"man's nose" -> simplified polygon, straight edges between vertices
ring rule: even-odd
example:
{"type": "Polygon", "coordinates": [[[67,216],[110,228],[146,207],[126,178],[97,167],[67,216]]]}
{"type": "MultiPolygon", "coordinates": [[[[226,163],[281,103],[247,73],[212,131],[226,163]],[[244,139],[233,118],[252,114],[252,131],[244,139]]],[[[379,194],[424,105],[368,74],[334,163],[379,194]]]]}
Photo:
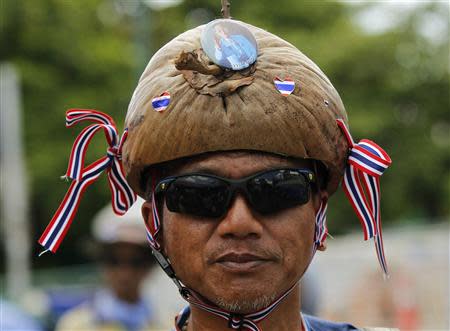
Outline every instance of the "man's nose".
{"type": "Polygon", "coordinates": [[[241,195],[237,195],[231,205],[225,217],[221,220],[217,229],[220,236],[230,238],[236,238],[243,239],[249,237],[258,238],[262,235],[263,227],[259,220],[256,218],[247,202],[241,195]]]}

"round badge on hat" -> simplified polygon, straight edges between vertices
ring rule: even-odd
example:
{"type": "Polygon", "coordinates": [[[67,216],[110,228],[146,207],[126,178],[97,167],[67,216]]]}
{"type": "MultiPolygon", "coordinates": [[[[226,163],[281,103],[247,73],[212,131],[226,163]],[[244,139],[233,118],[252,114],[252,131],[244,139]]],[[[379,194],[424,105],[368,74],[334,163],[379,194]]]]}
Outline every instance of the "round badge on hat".
{"type": "Polygon", "coordinates": [[[201,38],[201,44],[204,51],[213,62],[221,67],[233,70],[241,70],[247,68],[256,61],[257,55],[257,46],[256,39],[246,26],[230,19],[217,19],[207,24],[204,29],[201,38]]]}

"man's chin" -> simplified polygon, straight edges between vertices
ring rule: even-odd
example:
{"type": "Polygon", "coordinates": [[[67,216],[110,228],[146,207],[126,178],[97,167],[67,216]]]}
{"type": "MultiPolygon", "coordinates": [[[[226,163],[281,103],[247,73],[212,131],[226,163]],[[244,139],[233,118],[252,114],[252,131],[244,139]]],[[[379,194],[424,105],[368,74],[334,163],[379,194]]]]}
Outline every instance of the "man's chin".
{"type": "Polygon", "coordinates": [[[274,294],[272,295],[265,295],[251,296],[242,297],[244,296],[230,298],[218,297],[214,298],[213,301],[220,308],[230,312],[242,314],[247,314],[252,313],[265,308],[269,306],[272,302],[276,300],[276,295],[274,294]]]}

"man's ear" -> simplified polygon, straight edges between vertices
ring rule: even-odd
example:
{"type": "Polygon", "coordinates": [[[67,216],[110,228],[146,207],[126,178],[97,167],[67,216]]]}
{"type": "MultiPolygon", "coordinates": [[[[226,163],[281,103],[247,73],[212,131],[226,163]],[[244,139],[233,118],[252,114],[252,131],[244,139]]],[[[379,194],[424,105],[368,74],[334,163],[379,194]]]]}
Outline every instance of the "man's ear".
{"type": "Polygon", "coordinates": [[[152,203],[149,201],[145,201],[141,207],[141,213],[145,223],[147,226],[152,220],[152,203]]]}

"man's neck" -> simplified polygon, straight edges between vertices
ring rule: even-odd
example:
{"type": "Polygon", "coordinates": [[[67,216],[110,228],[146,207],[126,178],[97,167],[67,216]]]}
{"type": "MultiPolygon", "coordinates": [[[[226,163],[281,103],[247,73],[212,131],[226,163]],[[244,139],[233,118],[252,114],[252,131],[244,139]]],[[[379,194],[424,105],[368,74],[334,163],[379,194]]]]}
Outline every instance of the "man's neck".
{"type": "MultiPolygon", "coordinates": [[[[258,325],[263,331],[286,331],[301,330],[300,299],[300,292],[298,284],[289,295],[262,321],[258,325]]],[[[221,318],[192,305],[191,306],[191,313],[188,322],[187,331],[231,331],[228,327],[228,323],[225,319],[221,318]]]]}

